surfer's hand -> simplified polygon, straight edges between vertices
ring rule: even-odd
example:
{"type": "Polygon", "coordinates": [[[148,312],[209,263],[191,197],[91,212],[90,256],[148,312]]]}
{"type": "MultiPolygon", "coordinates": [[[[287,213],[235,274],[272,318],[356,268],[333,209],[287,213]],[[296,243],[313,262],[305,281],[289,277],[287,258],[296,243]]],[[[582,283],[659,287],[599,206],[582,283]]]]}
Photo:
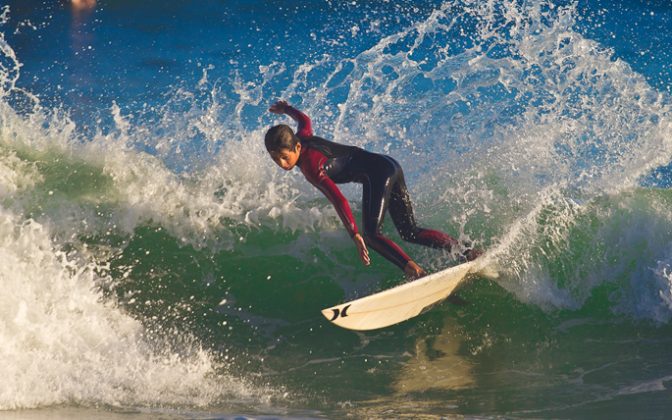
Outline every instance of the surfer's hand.
{"type": "Polygon", "coordinates": [[[360,258],[365,265],[370,265],[370,260],[369,253],[363,238],[358,232],[353,238],[358,250],[360,258]]]}
{"type": "Polygon", "coordinates": [[[285,113],[286,109],[289,105],[286,101],[282,100],[278,101],[269,108],[270,113],[280,114],[281,115],[285,113]]]}

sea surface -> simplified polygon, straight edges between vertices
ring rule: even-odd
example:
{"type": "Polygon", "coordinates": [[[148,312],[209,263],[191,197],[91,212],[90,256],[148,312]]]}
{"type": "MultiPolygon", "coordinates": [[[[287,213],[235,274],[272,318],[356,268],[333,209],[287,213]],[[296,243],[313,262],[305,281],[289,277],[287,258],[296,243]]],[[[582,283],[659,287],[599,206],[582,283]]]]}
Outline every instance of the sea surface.
{"type": "MultiPolygon", "coordinates": [[[[68,0],[0,0],[0,419],[227,419],[556,418],[663,419],[672,411],[672,117],[672,1],[581,0],[577,1],[474,0],[418,1],[98,0],[77,7],[68,0]],[[358,333],[334,327],[321,316],[320,309],[404,282],[401,271],[376,254],[365,268],[330,203],[297,172],[285,173],[270,160],[261,140],[270,125],[292,121],[266,111],[281,98],[310,114],[317,135],[390,155],[402,163],[420,224],[445,231],[488,251],[485,258],[500,269],[499,279],[475,277],[458,289],[459,300],[442,303],[421,316],[387,329],[358,333]]],[[[457,263],[449,253],[407,244],[403,247],[426,269],[435,271],[457,263]]],[[[361,187],[347,184],[343,189],[359,219],[361,187]]],[[[399,240],[390,222],[384,232],[399,240]]]]}

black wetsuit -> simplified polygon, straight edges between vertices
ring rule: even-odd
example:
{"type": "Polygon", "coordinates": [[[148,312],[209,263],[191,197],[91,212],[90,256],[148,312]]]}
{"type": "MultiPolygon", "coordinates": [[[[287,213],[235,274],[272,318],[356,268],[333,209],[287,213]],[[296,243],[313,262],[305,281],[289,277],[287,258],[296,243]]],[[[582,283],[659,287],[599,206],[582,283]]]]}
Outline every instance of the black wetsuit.
{"type": "Polygon", "coordinates": [[[334,205],[346,228],[353,237],[358,231],[348,202],[335,184],[354,182],[363,184],[362,214],[364,239],[366,243],[384,257],[403,269],[411,259],[399,246],[381,233],[385,212],[389,211],[395,226],[402,238],[407,241],[436,248],[450,249],[457,244],[456,240],[446,233],[417,226],[401,166],[389,156],[370,152],[357,147],[338,144],[313,135],[309,117],[294,108],[290,108],[287,113],[300,123],[296,134],[301,140],[302,146],[298,164],[307,180],[321,190],[334,205]]]}

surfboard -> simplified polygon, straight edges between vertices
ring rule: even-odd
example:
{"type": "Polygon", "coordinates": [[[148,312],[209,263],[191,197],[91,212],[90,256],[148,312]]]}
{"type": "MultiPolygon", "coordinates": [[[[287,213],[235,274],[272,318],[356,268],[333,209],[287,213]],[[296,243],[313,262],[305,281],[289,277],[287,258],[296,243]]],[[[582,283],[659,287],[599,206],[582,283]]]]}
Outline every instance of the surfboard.
{"type": "MultiPolygon", "coordinates": [[[[401,285],[361,298],[322,310],[322,314],[332,323],[340,327],[353,330],[370,330],[382,328],[402,322],[418,315],[431,306],[447,298],[470,274],[483,270],[482,264],[476,264],[481,259],[470,262],[466,262],[401,285]]],[[[493,272],[490,276],[497,276],[493,272]]]]}

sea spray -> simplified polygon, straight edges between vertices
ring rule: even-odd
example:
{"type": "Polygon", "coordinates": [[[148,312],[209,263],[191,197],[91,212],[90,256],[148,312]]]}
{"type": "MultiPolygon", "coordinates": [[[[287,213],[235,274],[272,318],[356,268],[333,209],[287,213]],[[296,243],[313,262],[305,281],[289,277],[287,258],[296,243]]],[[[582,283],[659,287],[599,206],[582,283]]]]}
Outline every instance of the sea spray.
{"type": "MultiPolygon", "coordinates": [[[[228,363],[214,350],[199,343],[189,331],[151,330],[128,314],[106,291],[117,281],[109,277],[109,259],[117,257],[122,250],[111,248],[112,243],[121,244],[140,225],[154,221],[170,226],[174,216],[195,215],[194,223],[174,222],[175,234],[186,242],[199,243],[210,218],[198,203],[191,211],[183,205],[197,202],[182,186],[184,182],[151,156],[131,150],[125,142],[130,130],[117,109],[111,110],[117,126],[114,131],[85,140],[76,123],[60,108],[44,109],[37,98],[17,87],[20,65],[12,49],[0,33],[3,64],[0,68],[0,204],[0,280],[3,292],[0,313],[0,376],[0,410],[68,404],[118,406],[231,406],[243,400],[265,405],[275,392],[228,373],[228,363]],[[21,113],[14,108],[16,98],[23,98],[21,113]],[[98,237],[118,238],[102,242],[91,241],[98,237]]],[[[8,20],[8,10],[5,6],[2,16],[3,24],[8,20]]],[[[224,213],[217,211],[217,225],[224,213]]]]}
{"type": "MultiPolygon", "coordinates": [[[[372,2],[303,4],[270,11],[266,4],[203,4],[239,17],[254,15],[253,36],[241,44],[219,18],[208,24],[179,6],[179,27],[147,25],[145,8],[136,15],[100,7],[97,24],[111,30],[112,54],[100,39],[91,38],[101,64],[111,56],[130,70],[113,75],[129,81],[90,101],[49,107],[21,87],[63,81],[48,69],[24,71],[12,49],[4,48],[3,99],[0,103],[0,205],[12,231],[3,250],[7,262],[39,257],[46,274],[10,268],[18,279],[7,280],[8,299],[2,322],[13,360],[36,346],[54,383],[63,385],[40,401],[29,390],[10,395],[6,407],[40,406],[53,403],[129,407],[164,406],[220,408],[241,399],[247,413],[290,390],[289,402],[325,411],[330,416],[400,417],[406,414],[572,417],[591,411],[622,413],[623,394],[663,400],[669,373],[670,266],[669,193],[640,185],[642,177],[669,161],[670,97],[654,88],[611,45],[588,36],[585,27],[600,17],[584,15],[586,2],[452,1],[434,5],[396,4],[387,17],[372,2]],[[477,277],[458,291],[464,305],[441,304],[410,322],[386,330],[359,335],[328,327],[319,312],[322,308],[402,282],[403,274],[374,253],[372,267],[363,268],[331,205],[297,173],[285,173],[273,165],[261,144],[267,127],[292,120],[266,112],[275,99],[286,99],[312,116],[316,134],[390,155],[402,162],[419,223],[458,235],[489,251],[502,270],[496,282],[477,277]],[[150,43],[162,37],[191,40],[194,47],[169,43],[138,55],[135,48],[117,48],[128,27],[143,28],[132,35],[150,43]],[[94,366],[95,384],[77,387],[96,360],[114,368],[104,374],[94,366]],[[45,334],[38,325],[52,325],[51,312],[74,328],[63,331],[58,323],[45,334]],[[132,86],[165,91],[136,100],[132,86]],[[427,371],[454,373],[454,382],[426,375],[427,371]],[[61,336],[82,356],[63,354],[61,336]],[[165,363],[188,379],[180,382],[162,367],[165,363]],[[132,395],[145,386],[152,391],[146,400],[132,395]],[[53,277],[68,287],[64,291],[49,282],[53,277]],[[40,249],[20,242],[23,235],[40,249]]],[[[455,262],[448,253],[405,244],[403,248],[427,269],[439,269],[455,262]]],[[[358,217],[359,186],[342,186],[358,217]]],[[[173,22],[174,13],[157,6],[151,16],[173,22]]],[[[31,384],[35,377],[12,372],[17,382],[31,384]]],[[[398,241],[391,222],[384,231],[398,241]]]]}
{"type": "Polygon", "coordinates": [[[95,267],[79,264],[54,247],[47,228],[32,220],[23,220],[4,209],[0,211],[0,278],[3,284],[0,318],[1,363],[0,409],[25,408],[68,403],[120,406],[147,405],[190,405],[205,406],[228,399],[260,398],[258,390],[241,380],[228,376],[208,352],[194,343],[175,352],[166,347],[159,351],[139,322],[126,315],[111,303],[104,303],[94,286],[98,280],[95,267]]]}

